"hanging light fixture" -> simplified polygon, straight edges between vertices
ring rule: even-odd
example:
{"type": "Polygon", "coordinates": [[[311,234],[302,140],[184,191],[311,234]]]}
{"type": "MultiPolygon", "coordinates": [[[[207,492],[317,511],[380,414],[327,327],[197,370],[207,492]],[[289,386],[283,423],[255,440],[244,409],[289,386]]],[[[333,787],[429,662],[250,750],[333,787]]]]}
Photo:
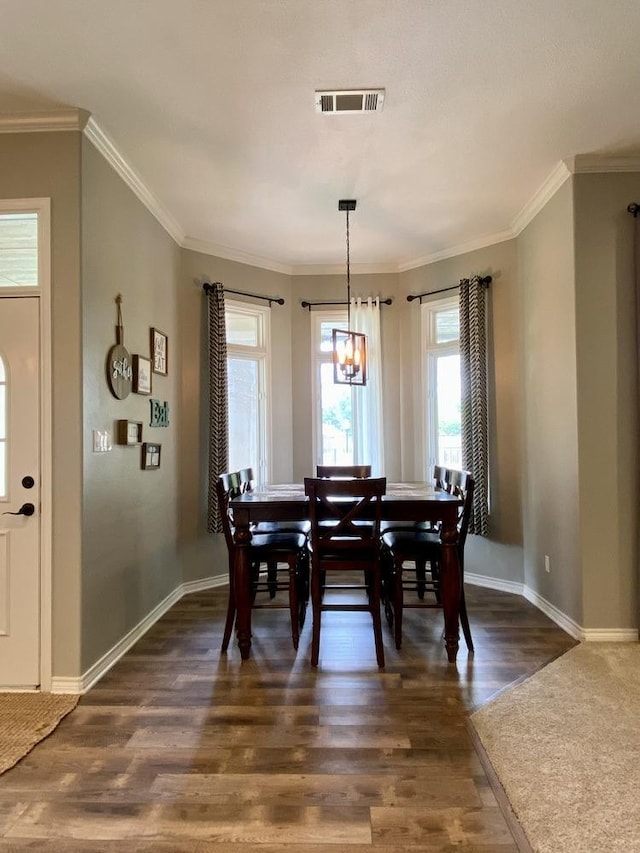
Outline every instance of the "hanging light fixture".
{"type": "Polygon", "coordinates": [[[366,335],[351,330],[350,314],[351,306],[350,265],[349,212],[356,210],[356,200],[339,200],[338,210],[346,212],[346,248],[347,264],[346,268],[347,298],[347,330],[332,329],[332,346],[335,384],[366,385],[367,371],[366,348],[366,335]]]}

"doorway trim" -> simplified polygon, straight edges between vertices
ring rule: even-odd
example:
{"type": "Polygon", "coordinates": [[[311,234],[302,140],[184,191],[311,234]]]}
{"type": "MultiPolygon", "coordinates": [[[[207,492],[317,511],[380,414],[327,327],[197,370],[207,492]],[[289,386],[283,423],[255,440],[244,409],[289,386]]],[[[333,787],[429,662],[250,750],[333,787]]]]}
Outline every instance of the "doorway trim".
{"type": "Polygon", "coordinates": [[[0,288],[0,298],[38,297],[40,333],[40,476],[41,480],[40,501],[40,686],[41,691],[50,691],[52,683],[52,322],[51,291],[51,198],[24,198],[20,199],[0,199],[0,214],[15,212],[33,212],[38,214],[38,287],[22,287],[0,288]]]}

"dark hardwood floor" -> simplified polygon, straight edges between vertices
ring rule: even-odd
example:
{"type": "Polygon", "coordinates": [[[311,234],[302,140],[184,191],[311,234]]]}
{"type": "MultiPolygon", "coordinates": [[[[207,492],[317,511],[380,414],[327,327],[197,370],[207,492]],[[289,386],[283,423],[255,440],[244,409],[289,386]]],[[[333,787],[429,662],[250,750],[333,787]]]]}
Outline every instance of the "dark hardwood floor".
{"type": "Polygon", "coordinates": [[[323,616],[319,669],[310,668],[310,608],[297,655],[292,646],[287,611],[255,611],[252,658],[244,664],[234,643],[226,656],[220,653],[227,591],[223,588],[187,596],[171,609],[81,701],[55,732],[0,779],[0,851],[15,851],[175,853],[323,852],[462,851],[477,853],[512,853],[519,850],[492,790],[468,731],[468,718],[473,709],[507,685],[530,674],[574,645],[574,641],[523,598],[467,585],[467,602],[476,651],[470,658],[462,641],[456,667],[448,664],[442,639],[442,612],[406,610],[402,651],[396,652],[388,626],[384,623],[386,670],[377,670],[370,618],[366,613],[328,613],[323,616]]]}

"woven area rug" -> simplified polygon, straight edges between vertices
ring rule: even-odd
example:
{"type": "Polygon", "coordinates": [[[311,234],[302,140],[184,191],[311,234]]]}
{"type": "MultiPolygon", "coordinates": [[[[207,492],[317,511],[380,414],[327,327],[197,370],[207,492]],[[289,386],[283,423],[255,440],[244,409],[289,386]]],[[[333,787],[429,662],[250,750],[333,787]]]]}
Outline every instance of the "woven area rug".
{"type": "Polygon", "coordinates": [[[640,850],[640,644],[581,643],[524,682],[502,694],[472,715],[471,721],[534,853],[629,853],[640,850]]]}
{"type": "Polygon", "coordinates": [[[78,695],[23,692],[0,693],[0,774],[12,767],[38,743],[50,734],[64,717],[75,708],[79,699],[78,695]]]}

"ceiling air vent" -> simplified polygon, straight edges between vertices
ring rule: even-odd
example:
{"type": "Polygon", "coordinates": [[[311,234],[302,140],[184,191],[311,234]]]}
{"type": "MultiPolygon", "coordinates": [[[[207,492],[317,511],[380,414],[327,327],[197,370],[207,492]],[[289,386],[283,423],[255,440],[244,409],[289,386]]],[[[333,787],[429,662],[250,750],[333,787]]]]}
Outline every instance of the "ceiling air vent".
{"type": "Polygon", "coordinates": [[[371,89],[367,90],[315,91],[315,108],[317,113],[332,114],[359,113],[373,111],[381,111],[383,106],[385,94],[385,89],[371,89]]]}

